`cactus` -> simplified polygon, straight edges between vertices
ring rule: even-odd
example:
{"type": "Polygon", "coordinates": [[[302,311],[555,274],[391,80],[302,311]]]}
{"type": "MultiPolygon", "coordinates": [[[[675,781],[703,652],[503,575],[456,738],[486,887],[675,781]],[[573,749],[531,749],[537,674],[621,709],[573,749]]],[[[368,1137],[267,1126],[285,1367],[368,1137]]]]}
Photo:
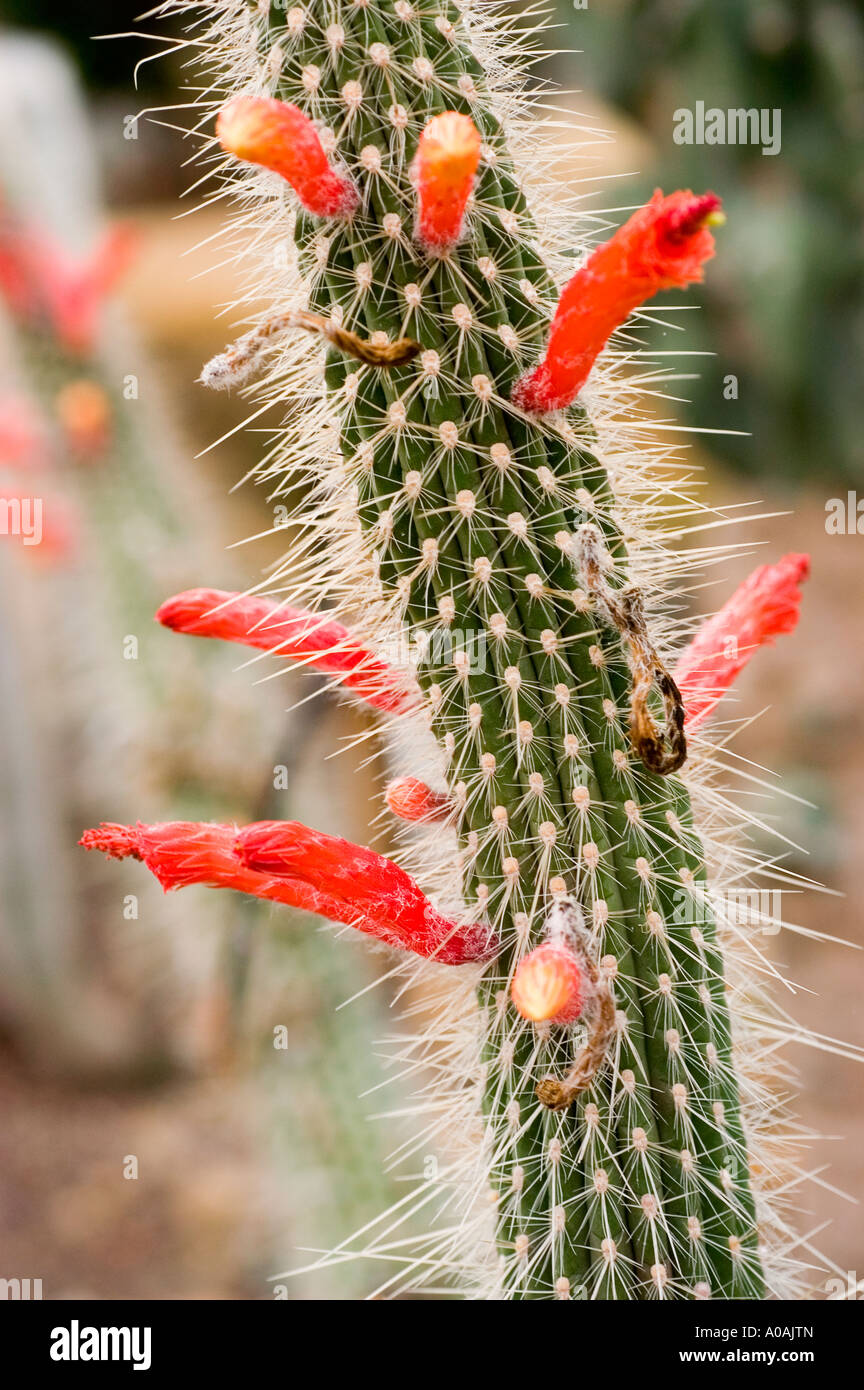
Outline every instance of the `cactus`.
{"type": "MultiPolygon", "coordinates": [[[[519,172],[543,156],[530,142],[508,54],[526,49],[528,34],[474,5],[336,0],[291,7],[172,0],[162,10],[197,17],[192,43],[203,59],[230,188],[237,193],[251,293],[273,310],[204,371],[207,385],[227,387],[262,371],[261,397],[287,409],[284,433],[258,472],[279,497],[302,487],[296,544],[270,583],[275,599],[249,615],[239,598],[231,638],[337,671],[389,659],[403,699],[381,715],[381,731],[402,774],[387,800],[408,827],[404,860],[418,879],[368,851],[286,821],[249,826],[104,826],[84,837],[87,847],[142,858],[167,887],[202,881],[332,915],[423,959],[402,966],[422,992],[408,1013],[427,1020],[394,1046],[417,1087],[423,1127],[408,1153],[441,1149],[414,1193],[332,1257],[381,1257],[399,1269],[381,1288],[454,1288],[467,1297],[538,1299],[756,1298],[797,1287],[786,1226],[767,1201],[773,1161],[754,1155],[760,1118],[772,1112],[759,1072],[737,1073],[754,1053],[748,971],[724,972],[723,943],[735,937],[708,874],[703,829],[715,863],[730,856],[722,808],[710,790],[713,747],[705,734],[685,733],[686,702],[668,667],[682,633],[670,591],[690,562],[664,547],[699,508],[667,451],[648,443],[632,403],[643,382],[621,378],[611,353],[594,365],[611,333],[646,297],[700,279],[720,199],[658,193],[557,295],[571,252],[592,230],[519,172]],[[331,648],[352,659],[327,665],[309,631],[344,619],[331,648]],[[432,1230],[410,1243],[399,1223],[430,1211],[432,1230]],[[292,635],[270,641],[285,603],[292,635]],[[295,628],[309,609],[301,651],[295,628]]],[[[746,633],[747,654],[794,624],[802,562],[764,575],[731,606],[726,634],[746,633]]],[[[742,663],[714,660],[722,622],[682,663],[682,684],[703,719],[742,663]]]]}

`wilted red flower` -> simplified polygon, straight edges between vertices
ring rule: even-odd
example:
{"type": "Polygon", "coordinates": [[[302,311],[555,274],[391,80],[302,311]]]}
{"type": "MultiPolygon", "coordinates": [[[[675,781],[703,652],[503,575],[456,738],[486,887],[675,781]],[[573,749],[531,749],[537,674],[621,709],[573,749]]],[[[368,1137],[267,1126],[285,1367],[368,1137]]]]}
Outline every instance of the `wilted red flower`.
{"type": "Polygon", "coordinates": [[[361,928],[417,954],[453,964],[489,957],[495,946],[486,927],[477,924],[461,927],[439,915],[411,877],[394,862],[366,848],[292,822],[257,822],[238,832],[237,851],[246,868],[287,879],[311,882],[332,898],[339,910],[331,913],[339,920],[354,922],[361,928]]]}
{"type": "Polygon", "coordinates": [[[320,217],[349,217],[358,204],[358,196],[352,183],[331,167],[313,122],[297,107],[270,97],[239,95],[231,100],[219,113],[216,126],[217,136],[224,149],[245,161],[268,169],[282,176],[291,185],[305,209],[320,217]]]}
{"type": "Polygon", "coordinates": [[[345,923],[391,946],[451,965],[488,958],[496,944],[486,928],[477,924],[462,927],[439,914],[407,873],[393,862],[362,847],[293,822],[261,822],[242,828],[221,824],[170,822],[161,824],[128,826],[105,823],[84,833],[79,844],[118,859],[130,857],[141,860],[167,891],[193,884],[232,889],[345,923]]]}
{"type": "Polygon", "coordinates": [[[459,240],[466,206],[472,190],[481,152],[481,137],[469,116],[450,111],[434,116],[427,124],[421,135],[412,172],[418,195],[417,237],[426,247],[445,248],[459,240]]]}
{"type": "Polygon", "coordinates": [[[339,684],[375,708],[389,712],[407,712],[417,701],[399,673],[360,644],[344,625],[263,597],[221,590],[200,588],[182,592],[165,601],[155,615],[157,621],[174,631],[239,643],[311,666],[318,671],[340,677],[339,684]]]}
{"type": "Polygon", "coordinates": [[[720,200],[713,192],[698,196],[682,190],[666,197],[657,189],[649,203],[634,214],[606,243],[597,248],[567,285],[561,297],[552,322],[546,354],[540,363],[516,383],[511,398],[521,409],[536,413],[547,413],[570,405],[584,384],[596,358],[612,334],[636,307],[663,289],[680,288],[702,279],[702,265],[714,254],[714,240],[707,223],[719,213],[720,200]]]}
{"type": "Polygon", "coordinates": [[[579,1018],[583,1007],[583,979],[578,957],[564,941],[549,941],[542,944],[523,957],[516,969],[511,986],[511,997],[514,1005],[523,1018],[536,1023],[546,1021],[565,1026],[579,1018]]]}
{"type": "Polygon", "coordinates": [[[385,798],[388,806],[392,813],[403,820],[413,822],[434,822],[448,820],[451,802],[445,794],[433,791],[429,786],[420,780],[412,777],[403,777],[392,781],[386,787],[385,798]]]}
{"type": "Polygon", "coordinates": [[[802,597],[798,585],[809,576],[810,556],[791,552],[776,564],[759,567],[742,583],[719,612],[703,624],[679,660],[673,675],[684,701],[687,727],[692,728],[704,719],[757,651],[763,646],[772,644],[776,636],[792,632],[797,625],[802,597]]]}

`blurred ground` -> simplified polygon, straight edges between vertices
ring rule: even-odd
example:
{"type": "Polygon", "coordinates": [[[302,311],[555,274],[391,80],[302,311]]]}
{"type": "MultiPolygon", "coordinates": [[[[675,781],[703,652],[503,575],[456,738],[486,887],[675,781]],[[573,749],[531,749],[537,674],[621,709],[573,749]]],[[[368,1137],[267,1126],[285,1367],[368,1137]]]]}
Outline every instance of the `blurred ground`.
{"type": "Polygon", "coordinates": [[[266,1279],[274,1271],[273,1229],[267,1199],[268,1175],[263,1172],[250,1109],[249,1087],[222,1077],[160,1085],[149,1091],[89,1092],[28,1075],[8,1054],[0,1058],[0,1167],[3,1173],[0,1226],[4,1270],[21,1278],[42,1278],[45,1299],[257,1299],[273,1297],[266,1279]],[[138,1178],[125,1178],[129,1155],[138,1159],[138,1178]]]}

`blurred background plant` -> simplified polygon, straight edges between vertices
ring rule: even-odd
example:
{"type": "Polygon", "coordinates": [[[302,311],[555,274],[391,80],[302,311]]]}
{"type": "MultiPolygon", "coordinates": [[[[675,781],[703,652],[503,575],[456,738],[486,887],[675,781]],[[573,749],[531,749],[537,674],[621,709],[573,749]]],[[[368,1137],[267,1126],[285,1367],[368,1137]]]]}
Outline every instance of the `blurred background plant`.
{"type": "MultiPolygon", "coordinates": [[[[249,669],[217,643],[180,641],[152,626],[152,612],[169,593],[196,584],[244,588],[286,548],[277,513],[260,488],[227,493],[268,447],[268,417],[243,432],[243,397],[205,394],[195,383],[201,365],[234,334],[235,266],[214,244],[223,210],[184,194],[183,53],[133,68],[152,42],[93,42],[90,36],[131,30],[138,7],[129,0],[0,0],[0,299],[0,495],[45,496],[46,544],[27,553],[15,538],[0,537],[0,875],[1,1170],[0,1235],[9,1274],[43,1274],[47,1297],[273,1297],[267,1276],[298,1262],[293,1247],[330,1245],[387,1204],[384,1158],[399,1137],[368,1117],[391,1105],[374,1043],[387,1029],[387,988],[368,989],[381,967],[366,947],[292,921],[199,889],[178,900],[153,895],[148,877],[73,851],[79,829],[105,813],[159,817],[292,817],[367,843],[374,770],[365,768],[363,716],[329,699],[308,701],[316,678],[263,664],[249,669]],[[104,266],[110,220],[133,224],[125,268],[99,301],[91,352],[60,346],[43,275],[36,318],[9,300],[9,233],[30,266],[39,246],[74,271],[104,266]],[[141,1156],[140,1181],[122,1181],[125,1154],[141,1156]],[[51,50],[24,44],[28,30],[51,33],[51,50]],[[138,920],[123,919],[126,893],[140,897],[138,920]],[[139,638],[139,660],[123,660],[123,639],[139,638]],[[86,87],[86,111],[58,44],[86,87]],[[124,398],[125,377],[137,377],[138,400],[124,398]]],[[[864,567],[858,535],[826,535],[825,503],[857,485],[863,456],[858,364],[864,339],[864,164],[864,18],[854,0],[554,0],[563,54],[542,66],[584,135],[577,177],[599,224],[616,224],[656,186],[715,187],[730,216],[699,309],[644,315],[642,336],[656,350],[706,353],[675,365],[674,402],[653,402],[661,420],[745,434],[669,435],[703,474],[719,519],[740,515],[728,541],[752,537],[753,551],[717,580],[723,594],[756,563],[795,549],[814,554],[800,632],[741,680],[737,751],[743,776],[778,768],[790,865],[849,897],[802,896],[789,917],[862,944],[857,848],[863,834],[864,567]],[[780,109],[782,145],[776,157],[751,146],[675,144],[674,112],[705,107],[780,109]],[[749,720],[771,702],[771,719],[749,720]]],[[[863,1042],[858,956],[811,943],[804,934],[765,943],[802,986],[792,1011],[826,1036],[824,1051],[801,1054],[805,1123],[851,1142],[817,1151],[813,1166],[833,1165],[807,1223],[835,1222],[818,1240],[844,1271],[860,1265],[862,1220],[831,1188],[861,1193],[864,1118],[848,1108],[860,1078],[831,1051],[830,1034],[863,1042]]],[[[361,1296],[375,1276],[350,1265],[288,1285],[288,1297],[361,1296]]],[[[693,605],[717,606],[712,586],[693,605]]]]}
{"type": "Polygon", "coordinates": [[[626,181],[626,203],[640,204],[656,186],[701,188],[707,181],[722,195],[729,222],[717,262],[700,296],[705,311],[687,314],[687,347],[712,353],[699,363],[699,379],[688,384],[685,417],[691,424],[752,433],[753,438],[732,435],[715,441],[716,454],[746,472],[787,479],[830,479],[854,485],[864,473],[864,439],[861,428],[860,362],[864,348],[864,79],[864,11],[857,0],[611,0],[581,6],[570,0],[556,0],[556,13],[585,59],[562,57],[550,66],[562,86],[572,85],[574,71],[592,94],[635,125],[650,144],[635,177],[626,181]],[[675,111],[694,111],[700,101],[705,108],[779,111],[779,151],[763,155],[761,144],[675,144],[675,111]],[[722,382],[730,373],[739,379],[739,396],[725,401],[722,382]]]}
{"type": "MultiPolygon", "coordinates": [[[[82,828],[101,815],[226,819],[289,815],[309,755],[320,761],[352,724],[326,696],[287,715],[286,706],[311,694],[315,682],[301,673],[261,684],[217,643],[178,643],[152,621],[163,598],[205,579],[240,587],[244,568],[225,548],[229,534],[224,495],[173,428],[172,383],[153,368],[115,294],[147,235],[104,219],[91,127],[73,71],[59,48],[40,37],[4,32],[0,37],[0,485],[5,505],[41,508],[41,537],[31,546],[9,521],[0,548],[0,781],[3,827],[0,855],[0,1030],[11,1055],[44,1085],[110,1087],[132,1098],[149,1084],[170,1094],[192,1075],[239,1077],[254,1057],[255,1099],[246,1126],[260,1171],[247,1182],[238,1211],[247,1219],[267,1182],[268,1154],[297,1176],[244,1277],[257,1280],[274,1265],[280,1232],[336,1240],[392,1199],[380,1132],[365,1141],[363,1093],[381,1081],[372,1054],[383,1013],[366,958],[340,950],[335,973],[327,933],[302,931],[282,912],[276,932],[260,904],[204,893],[189,902],[163,897],[153,883],[118,882],[74,846],[82,828]],[[328,1076],[327,1104],[320,1104],[322,1076],[328,1076]]],[[[323,778],[318,765],[302,800],[339,827],[340,773],[323,778]]],[[[125,1187],[120,1153],[112,1170],[104,1152],[106,1211],[125,1187]]],[[[364,1287],[348,1267],[330,1286],[344,1295],[364,1287]]],[[[9,1168],[32,1172],[27,1141],[13,1155],[9,1168]]],[[[6,1193],[12,1214],[17,1208],[14,1179],[6,1193]]],[[[223,1217],[239,1206],[233,1189],[223,1217]]],[[[294,1295],[317,1287],[307,1278],[294,1295]]]]}

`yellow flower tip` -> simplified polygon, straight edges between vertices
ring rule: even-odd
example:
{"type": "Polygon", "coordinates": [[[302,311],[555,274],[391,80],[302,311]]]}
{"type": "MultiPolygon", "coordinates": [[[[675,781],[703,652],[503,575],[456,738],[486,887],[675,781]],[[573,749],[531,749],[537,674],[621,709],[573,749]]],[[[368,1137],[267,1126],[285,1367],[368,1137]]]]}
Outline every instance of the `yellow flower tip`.
{"type": "Polygon", "coordinates": [[[425,246],[446,249],[460,237],[464,214],[472,189],[481,154],[481,136],[470,117],[450,110],[432,118],[425,127],[419,142],[414,168],[414,176],[418,198],[418,237],[425,246]]]}

